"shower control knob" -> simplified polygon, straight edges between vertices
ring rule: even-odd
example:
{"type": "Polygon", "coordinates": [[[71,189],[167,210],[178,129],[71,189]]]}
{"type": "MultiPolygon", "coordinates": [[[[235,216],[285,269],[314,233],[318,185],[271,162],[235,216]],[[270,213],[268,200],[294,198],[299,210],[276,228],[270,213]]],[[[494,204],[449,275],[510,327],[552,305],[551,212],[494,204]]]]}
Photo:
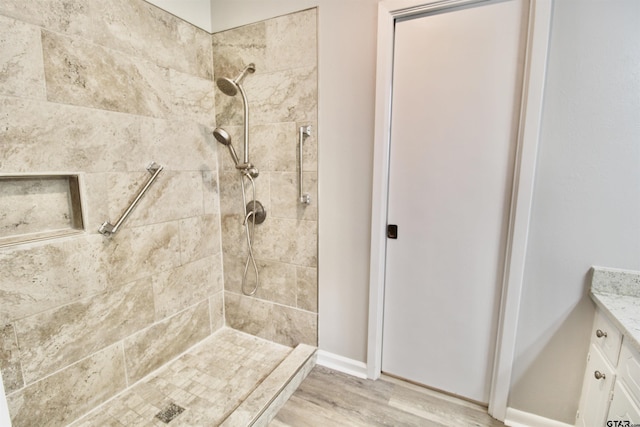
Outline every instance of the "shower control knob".
{"type": "Polygon", "coordinates": [[[307,193],[305,193],[300,196],[300,202],[304,204],[311,204],[311,196],[307,193]]]}

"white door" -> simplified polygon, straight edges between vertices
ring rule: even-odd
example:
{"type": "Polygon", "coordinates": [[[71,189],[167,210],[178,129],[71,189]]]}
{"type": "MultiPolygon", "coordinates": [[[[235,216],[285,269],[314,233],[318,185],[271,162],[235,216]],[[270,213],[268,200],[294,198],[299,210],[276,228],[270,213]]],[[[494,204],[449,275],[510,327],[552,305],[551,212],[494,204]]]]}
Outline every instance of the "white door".
{"type": "Polygon", "coordinates": [[[388,208],[388,223],[398,225],[397,239],[387,239],[383,332],[382,371],[387,373],[484,403],[488,402],[501,289],[522,80],[526,14],[525,0],[509,0],[483,3],[396,22],[395,37],[388,208]]]}

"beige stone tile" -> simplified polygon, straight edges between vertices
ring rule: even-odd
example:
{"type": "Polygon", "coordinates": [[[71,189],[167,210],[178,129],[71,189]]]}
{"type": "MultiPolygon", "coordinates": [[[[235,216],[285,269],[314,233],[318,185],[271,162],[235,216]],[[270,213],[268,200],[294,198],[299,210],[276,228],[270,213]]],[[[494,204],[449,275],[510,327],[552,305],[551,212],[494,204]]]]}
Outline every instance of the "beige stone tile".
{"type": "Polygon", "coordinates": [[[212,34],[214,66],[214,74],[216,78],[226,77],[232,79],[236,77],[247,64],[254,63],[256,67],[256,73],[263,72],[265,68],[266,34],[266,25],[263,21],[253,24],[244,26],[221,32],[212,34]]]}
{"type": "Polygon", "coordinates": [[[14,328],[12,324],[5,324],[0,330],[0,369],[2,372],[2,379],[6,393],[10,393],[23,387],[24,383],[20,361],[20,354],[14,328]]]}
{"type": "Polygon", "coordinates": [[[3,303],[0,309],[0,321],[7,323],[12,319],[18,319],[95,294],[102,292],[107,285],[106,274],[108,259],[103,250],[103,236],[93,235],[37,243],[0,251],[0,269],[3,273],[0,277],[0,299],[3,303]]]}
{"type": "Polygon", "coordinates": [[[109,281],[113,284],[121,284],[150,276],[155,273],[177,267],[180,263],[179,227],[178,221],[131,228],[123,228],[115,235],[109,238],[99,236],[103,241],[109,265],[108,272],[109,281]]]}
{"type": "Polygon", "coordinates": [[[314,221],[292,220],[288,219],[268,218],[261,226],[260,232],[256,232],[254,240],[254,253],[257,258],[275,260],[302,266],[315,267],[317,264],[317,223],[314,221]]]}
{"type": "Polygon", "coordinates": [[[124,345],[125,349],[128,380],[129,384],[135,382],[189,348],[210,334],[210,322],[208,300],[199,304],[148,328],[125,340],[124,345]]]}
{"type": "Polygon", "coordinates": [[[295,172],[297,169],[297,152],[298,129],[295,122],[285,122],[283,123],[273,123],[257,125],[252,126],[250,130],[252,138],[252,162],[258,166],[262,171],[288,171],[295,172]]]}
{"type": "Polygon", "coordinates": [[[266,28],[266,64],[265,71],[270,72],[299,67],[299,66],[317,64],[317,8],[307,10],[270,19],[265,22],[266,28]]]}
{"type": "Polygon", "coordinates": [[[273,261],[257,260],[259,275],[259,285],[254,297],[285,305],[292,306],[296,306],[296,284],[295,275],[296,269],[293,265],[273,261]]]}
{"type": "MultiPolygon", "coordinates": [[[[3,142],[3,155],[0,159],[0,166],[4,173],[26,172],[30,173],[58,171],[82,172],[102,172],[118,170],[126,170],[126,165],[122,163],[131,146],[137,146],[140,142],[140,120],[130,115],[72,106],[0,96],[0,138],[3,142]]],[[[146,167],[145,163],[136,167],[146,167]]]]}
{"type": "Polygon", "coordinates": [[[31,25],[8,18],[0,16],[0,94],[40,99],[44,100],[46,96],[45,90],[44,69],[39,28],[31,25]]]}
{"type": "MultiPolygon", "coordinates": [[[[202,193],[202,174],[197,171],[178,172],[169,170],[162,170],[148,190],[127,219],[122,227],[133,227],[185,218],[203,214],[202,193]]],[[[115,173],[109,175],[109,208],[111,221],[113,225],[131,203],[140,190],[150,178],[152,174],[146,171],[126,173],[115,173]]]]}
{"type": "Polygon", "coordinates": [[[13,427],[27,426],[65,425],[72,421],[125,388],[125,378],[122,346],[118,344],[107,348],[71,366],[8,396],[8,403],[13,427]]]}
{"type": "Polygon", "coordinates": [[[63,2],[47,0],[4,0],[0,5],[0,14],[22,20],[63,34],[83,37],[99,45],[157,62],[158,64],[205,78],[212,78],[211,52],[211,36],[206,32],[144,1],[138,0],[111,0],[107,1],[91,0],[68,0],[63,2]]]}
{"type": "Polygon", "coordinates": [[[225,292],[225,313],[228,325],[233,328],[287,346],[294,346],[300,343],[317,346],[317,315],[314,313],[272,303],[266,301],[229,292],[225,292]]]}
{"type": "Polygon", "coordinates": [[[136,59],[78,39],[72,39],[47,31],[42,31],[42,39],[47,89],[47,99],[50,101],[155,117],[167,117],[170,111],[170,93],[169,70],[147,61],[136,59]]]}
{"type": "Polygon", "coordinates": [[[191,217],[180,220],[180,241],[181,261],[185,263],[214,255],[219,254],[221,250],[220,238],[221,234],[220,227],[220,216],[215,214],[191,217]]]}
{"type": "MultiPolygon", "coordinates": [[[[242,196],[242,185],[241,181],[242,177],[236,170],[232,172],[224,172],[219,175],[220,183],[220,207],[222,214],[240,215],[244,215],[244,208],[242,196]]],[[[256,185],[256,197],[260,202],[268,200],[268,198],[261,197],[261,193],[269,190],[268,185],[268,173],[260,176],[254,181],[256,185]]],[[[245,191],[247,203],[253,199],[253,188],[250,183],[245,177],[245,191]]]]}
{"type": "Polygon", "coordinates": [[[314,313],[318,313],[318,293],[317,268],[300,267],[296,267],[296,274],[297,294],[296,307],[305,310],[310,311],[314,313]]]}
{"type": "Polygon", "coordinates": [[[83,213],[84,229],[90,233],[95,233],[105,221],[109,221],[108,190],[108,174],[104,173],[85,173],[80,175],[80,180],[81,202],[83,209],[83,213]]]}
{"type": "Polygon", "coordinates": [[[153,276],[153,288],[155,297],[156,313],[156,320],[164,319],[200,302],[221,291],[223,287],[221,260],[219,256],[211,256],[197,261],[191,262],[153,276]]]}
{"type": "Polygon", "coordinates": [[[248,248],[243,224],[244,217],[239,213],[237,214],[223,214],[221,219],[222,250],[226,265],[226,256],[238,257],[242,257],[246,255],[248,248]]]}
{"type": "MultiPolygon", "coordinates": [[[[317,121],[317,69],[313,66],[305,66],[303,67],[263,74],[256,74],[250,79],[245,80],[245,88],[252,113],[252,124],[260,124],[278,122],[290,122],[317,121]]],[[[225,114],[229,112],[226,108],[225,104],[216,102],[217,117],[220,122],[224,122],[225,114]]]]}
{"type": "Polygon", "coordinates": [[[140,143],[130,144],[126,151],[127,155],[120,158],[127,163],[127,170],[138,170],[153,161],[163,166],[166,170],[179,171],[190,171],[217,172],[216,143],[213,137],[211,128],[184,118],[157,119],[144,117],[140,118],[141,126],[141,134],[140,143]]]}
{"type": "Polygon", "coordinates": [[[317,172],[303,172],[303,185],[302,192],[310,195],[311,199],[311,204],[303,204],[299,202],[298,178],[298,174],[294,172],[271,172],[271,186],[270,190],[272,211],[271,212],[274,218],[281,218],[313,221],[317,221],[318,202],[317,181],[317,172]]]}
{"type": "Polygon", "coordinates": [[[171,108],[172,113],[206,126],[212,127],[215,123],[215,106],[214,89],[215,85],[213,81],[209,79],[205,79],[171,69],[170,72],[170,82],[172,103],[171,108]]]}
{"type": "Polygon", "coordinates": [[[73,363],[122,339],[151,324],[154,318],[152,285],[149,278],[124,285],[121,289],[115,289],[104,294],[87,298],[67,305],[16,321],[15,326],[21,350],[21,356],[25,381],[31,383],[47,375],[73,363]]]}
{"type": "Polygon", "coordinates": [[[220,205],[220,197],[217,171],[213,172],[209,170],[202,170],[201,174],[202,176],[203,198],[203,208],[205,214],[220,214],[221,210],[220,205]]]}
{"type": "Polygon", "coordinates": [[[210,297],[210,305],[211,327],[212,333],[220,329],[225,326],[224,301],[224,290],[223,290],[211,296],[210,297]]]}

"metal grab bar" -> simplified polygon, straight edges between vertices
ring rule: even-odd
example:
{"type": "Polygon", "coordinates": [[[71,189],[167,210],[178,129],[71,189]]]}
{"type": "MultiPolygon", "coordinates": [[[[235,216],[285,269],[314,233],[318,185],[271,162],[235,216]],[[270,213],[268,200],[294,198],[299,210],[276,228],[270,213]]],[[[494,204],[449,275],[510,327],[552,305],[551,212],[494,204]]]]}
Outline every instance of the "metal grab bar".
{"type": "Polygon", "coordinates": [[[101,234],[108,236],[115,234],[121,225],[126,219],[132,211],[162,170],[163,166],[159,165],[153,161],[147,168],[147,169],[152,175],[138,193],[127,209],[126,209],[114,226],[108,221],[104,222],[98,230],[101,234]]]}
{"type": "Polygon", "coordinates": [[[307,193],[303,193],[303,144],[305,137],[311,136],[311,125],[299,127],[299,177],[298,181],[299,197],[299,202],[303,204],[311,204],[311,196],[307,193]]]}

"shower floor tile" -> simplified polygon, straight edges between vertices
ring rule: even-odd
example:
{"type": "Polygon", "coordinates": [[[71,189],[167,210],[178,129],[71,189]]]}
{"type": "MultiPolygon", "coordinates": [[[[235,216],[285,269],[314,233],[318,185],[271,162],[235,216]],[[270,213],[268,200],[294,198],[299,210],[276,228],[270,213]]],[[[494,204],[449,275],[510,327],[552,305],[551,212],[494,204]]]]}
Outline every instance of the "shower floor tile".
{"type": "Polygon", "coordinates": [[[293,349],[227,328],[223,328],[197,346],[94,411],[72,424],[75,427],[104,426],[213,426],[221,424],[287,357],[293,349]]]}

